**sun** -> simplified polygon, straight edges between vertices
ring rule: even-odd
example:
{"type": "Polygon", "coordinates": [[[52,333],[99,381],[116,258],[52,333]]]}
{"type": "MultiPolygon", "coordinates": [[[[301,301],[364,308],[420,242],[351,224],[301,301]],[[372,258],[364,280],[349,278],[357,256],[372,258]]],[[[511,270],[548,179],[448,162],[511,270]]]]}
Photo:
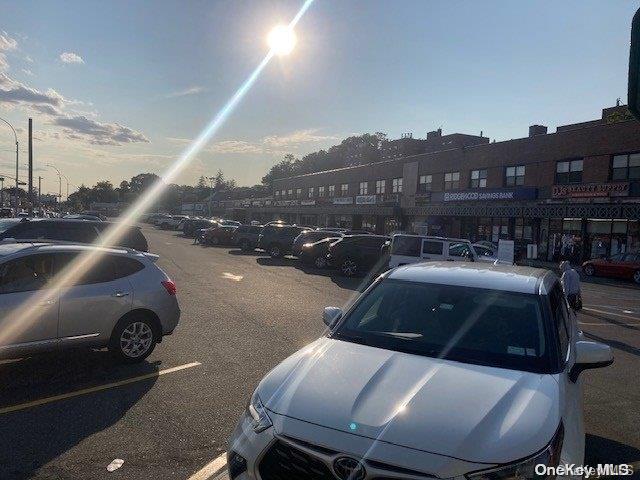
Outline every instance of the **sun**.
{"type": "Polygon", "coordinates": [[[284,25],[278,25],[271,30],[267,39],[270,48],[276,55],[286,55],[290,54],[296,45],[297,39],[293,29],[284,25]]]}

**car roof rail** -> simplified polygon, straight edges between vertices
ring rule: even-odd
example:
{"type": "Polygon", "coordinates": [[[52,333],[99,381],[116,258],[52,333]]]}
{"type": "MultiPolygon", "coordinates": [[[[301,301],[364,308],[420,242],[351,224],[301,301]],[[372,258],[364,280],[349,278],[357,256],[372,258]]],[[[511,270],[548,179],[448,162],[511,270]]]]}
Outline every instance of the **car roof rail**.
{"type": "Polygon", "coordinates": [[[114,245],[110,246],[104,245],[97,245],[93,243],[89,243],[77,241],[72,241],[52,239],[35,238],[33,239],[17,239],[9,237],[0,240],[0,244],[30,243],[33,244],[34,249],[44,245],[39,244],[56,245],[66,245],[89,246],[114,250],[121,250],[129,253],[140,254],[149,253],[134,249],[130,247],[120,246],[114,245]]]}

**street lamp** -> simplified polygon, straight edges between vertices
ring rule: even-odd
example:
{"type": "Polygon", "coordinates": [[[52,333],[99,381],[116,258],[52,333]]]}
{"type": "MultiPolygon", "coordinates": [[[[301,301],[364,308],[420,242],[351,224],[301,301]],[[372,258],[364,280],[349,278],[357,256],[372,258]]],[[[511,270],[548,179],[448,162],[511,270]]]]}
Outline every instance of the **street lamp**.
{"type": "Polygon", "coordinates": [[[13,132],[15,140],[16,150],[16,173],[15,178],[16,184],[15,207],[15,211],[16,215],[18,214],[19,202],[17,193],[19,184],[18,180],[19,172],[19,146],[17,134],[15,129],[8,121],[1,117],[0,116],[0,120],[9,126],[13,132]]]}
{"type": "Polygon", "coordinates": [[[59,192],[58,197],[61,202],[61,200],[62,194],[61,196],[62,188],[62,175],[58,168],[51,164],[46,164],[44,165],[53,168],[57,173],[59,180],[59,192]]]}
{"type": "Polygon", "coordinates": [[[68,202],[69,192],[69,180],[67,176],[63,174],[60,175],[65,178],[66,182],[66,199],[68,202]]]}

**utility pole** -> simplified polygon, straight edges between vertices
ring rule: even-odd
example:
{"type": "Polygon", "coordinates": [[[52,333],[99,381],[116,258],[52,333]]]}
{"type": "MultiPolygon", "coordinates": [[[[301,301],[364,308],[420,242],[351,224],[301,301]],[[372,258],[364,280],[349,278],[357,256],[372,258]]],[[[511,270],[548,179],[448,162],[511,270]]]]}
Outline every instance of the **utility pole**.
{"type": "Polygon", "coordinates": [[[18,191],[19,183],[18,177],[19,173],[18,169],[19,167],[19,146],[17,134],[15,128],[5,119],[0,117],[0,120],[10,127],[14,135],[15,142],[16,148],[16,170],[15,183],[16,181],[15,188],[16,186],[15,193],[15,211],[16,217],[18,213],[19,201],[18,191]]]}
{"type": "Polygon", "coordinates": [[[4,177],[0,177],[0,208],[4,207],[4,177]]]}
{"type": "Polygon", "coordinates": [[[33,216],[33,206],[34,202],[33,193],[33,155],[32,132],[32,118],[28,118],[28,188],[29,210],[29,216],[33,216]]]}
{"type": "Polygon", "coordinates": [[[39,175],[38,180],[38,205],[40,210],[42,211],[41,194],[41,182],[43,177],[39,175]]]}

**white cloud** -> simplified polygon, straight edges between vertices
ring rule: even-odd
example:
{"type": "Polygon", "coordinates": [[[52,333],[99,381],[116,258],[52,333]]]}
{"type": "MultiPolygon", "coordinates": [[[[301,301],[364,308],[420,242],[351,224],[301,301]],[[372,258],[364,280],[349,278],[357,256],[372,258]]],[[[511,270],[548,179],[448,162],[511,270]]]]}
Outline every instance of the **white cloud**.
{"type": "Polygon", "coordinates": [[[33,63],[35,61],[28,55],[26,56],[25,56],[24,60],[29,63],[33,63]]]}
{"type": "Polygon", "coordinates": [[[0,34],[0,72],[8,70],[9,66],[5,52],[15,50],[18,44],[16,40],[12,38],[3,30],[0,34]]]}
{"type": "Polygon", "coordinates": [[[94,145],[107,145],[118,146],[127,143],[150,143],[145,135],[128,127],[115,123],[103,123],[90,119],[83,115],[77,116],[69,116],[57,117],[53,122],[54,125],[61,126],[67,138],[75,140],[85,140],[94,145]]]}
{"type": "Polygon", "coordinates": [[[205,91],[205,88],[200,86],[193,86],[182,90],[168,94],[164,97],[167,98],[173,98],[186,96],[195,95],[201,93],[205,91]]]}
{"type": "Polygon", "coordinates": [[[19,105],[30,107],[37,105],[49,105],[55,107],[61,107],[64,103],[64,97],[54,90],[49,88],[46,92],[39,91],[13,79],[4,73],[0,73],[0,105],[6,104],[19,105]]]}
{"type": "Polygon", "coordinates": [[[30,76],[34,76],[33,72],[29,69],[22,69],[22,71],[25,75],[30,76]]]}
{"type": "Polygon", "coordinates": [[[302,144],[317,143],[328,141],[337,140],[339,137],[327,135],[320,135],[317,133],[319,129],[304,129],[280,136],[275,135],[264,137],[262,141],[267,146],[271,148],[296,148],[302,144]]]}
{"type": "Polygon", "coordinates": [[[228,140],[214,143],[205,150],[212,153],[229,154],[233,153],[246,154],[259,154],[264,152],[263,148],[259,145],[253,144],[253,143],[240,140],[228,140]]]}
{"type": "Polygon", "coordinates": [[[72,63],[83,64],[85,63],[82,57],[79,55],[75,53],[71,52],[63,52],[59,57],[62,62],[68,64],[72,63]]]}

